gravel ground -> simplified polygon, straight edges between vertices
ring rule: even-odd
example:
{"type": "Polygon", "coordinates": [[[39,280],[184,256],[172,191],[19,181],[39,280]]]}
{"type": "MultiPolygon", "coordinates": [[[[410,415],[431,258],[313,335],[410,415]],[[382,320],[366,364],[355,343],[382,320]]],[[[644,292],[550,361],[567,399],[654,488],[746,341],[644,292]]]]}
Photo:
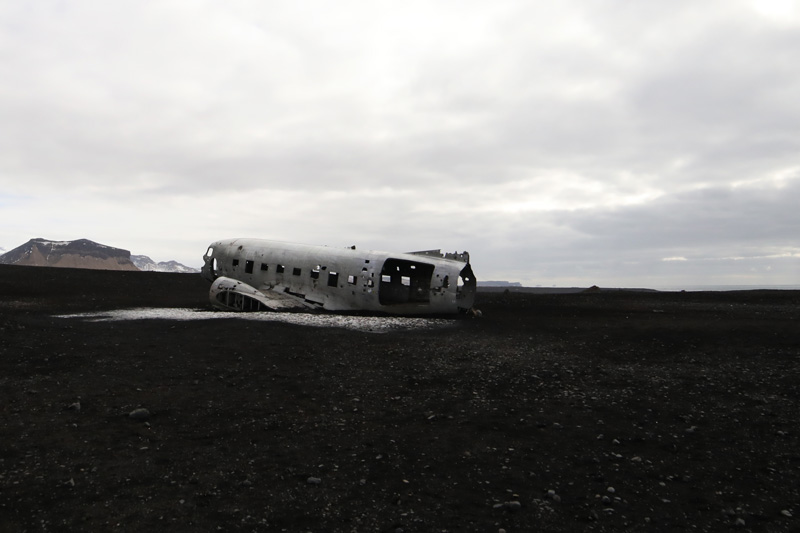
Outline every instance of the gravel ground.
{"type": "Polygon", "coordinates": [[[754,291],[723,293],[668,293],[603,290],[572,294],[478,293],[482,319],[414,319],[419,327],[392,318],[312,315],[290,321],[213,314],[207,303],[207,283],[193,275],[1,266],[0,271],[0,531],[426,531],[797,531],[800,526],[800,408],[800,292],[754,291]]]}

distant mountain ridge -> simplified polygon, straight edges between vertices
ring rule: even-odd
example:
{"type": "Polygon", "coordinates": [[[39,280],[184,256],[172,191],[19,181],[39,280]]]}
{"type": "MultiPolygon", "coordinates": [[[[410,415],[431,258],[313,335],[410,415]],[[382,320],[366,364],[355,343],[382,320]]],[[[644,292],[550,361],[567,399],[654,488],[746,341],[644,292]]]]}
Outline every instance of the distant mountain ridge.
{"type": "Polygon", "coordinates": [[[200,273],[199,269],[188,267],[175,261],[156,262],[146,255],[131,255],[131,260],[137,268],[143,271],[168,272],[177,273],[200,273]]]}
{"type": "Polygon", "coordinates": [[[111,270],[138,270],[131,260],[129,251],[104,245],[85,239],[81,239],[73,241],[53,241],[40,238],[36,238],[3,254],[0,258],[0,263],[30,266],[43,266],[111,270]]]}
{"type": "Polygon", "coordinates": [[[9,251],[0,248],[0,264],[7,264],[29,266],[44,266],[74,268],[109,270],[149,271],[183,273],[198,273],[198,269],[191,268],[174,261],[156,263],[148,257],[142,255],[132,256],[128,250],[112,247],[86,239],[71,241],[55,241],[37,238],[9,251]]]}

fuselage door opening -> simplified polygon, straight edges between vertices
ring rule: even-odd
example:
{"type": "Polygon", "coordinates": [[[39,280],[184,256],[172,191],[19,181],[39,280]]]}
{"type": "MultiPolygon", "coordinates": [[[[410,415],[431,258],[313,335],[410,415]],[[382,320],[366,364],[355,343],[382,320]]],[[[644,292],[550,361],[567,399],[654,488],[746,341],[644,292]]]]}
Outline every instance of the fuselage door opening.
{"type": "Polygon", "coordinates": [[[411,303],[426,303],[430,302],[431,279],[434,271],[434,265],[389,257],[384,263],[381,272],[379,291],[379,301],[381,305],[393,305],[411,303]]]}

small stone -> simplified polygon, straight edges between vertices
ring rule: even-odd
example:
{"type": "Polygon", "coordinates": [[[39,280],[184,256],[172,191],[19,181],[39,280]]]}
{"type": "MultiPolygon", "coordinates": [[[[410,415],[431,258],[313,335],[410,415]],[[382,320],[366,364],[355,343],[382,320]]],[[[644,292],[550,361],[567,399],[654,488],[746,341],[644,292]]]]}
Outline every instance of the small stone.
{"type": "Polygon", "coordinates": [[[316,477],[312,477],[314,476],[307,478],[307,483],[310,484],[317,485],[321,484],[321,479],[316,477]]]}
{"type": "Polygon", "coordinates": [[[505,507],[508,509],[515,510],[519,509],[522,507],[520,502],[515,500],[516,501],[510,501],[505,503],[505,507]]]}
{"type": "Polygon", "coordinates": [[[784,516],[790,518],[793,516],[791,512],[788,510],[782,510],[781,513],[784,516]]]}
{"type": "Polygon", "coordinates": [[[80,402],[76,402],[69,405],[68,409],[74,411],[78,412],[81,410],[81,406],[80,402]]]}
{"type": "Polygon", "coordinates": [[[737,518],[735,522],[734,523],[735,526],[739,527],[743,527],[746,525],[745,521],[741,518],[737,518]]]}
{"type": "Polygon", "coordinates": [[[137,408],[130,412],[128,416],[132,419],[137,420],[147,420],[150,416],[150,411],[145,408],[137,408]]]}
{"type": "Polygon", "coordinates": [[[607,489],[607,492],[612,493],[612,494],[616,492],[614,487],[613,486],[609,486],[607,489]]]}

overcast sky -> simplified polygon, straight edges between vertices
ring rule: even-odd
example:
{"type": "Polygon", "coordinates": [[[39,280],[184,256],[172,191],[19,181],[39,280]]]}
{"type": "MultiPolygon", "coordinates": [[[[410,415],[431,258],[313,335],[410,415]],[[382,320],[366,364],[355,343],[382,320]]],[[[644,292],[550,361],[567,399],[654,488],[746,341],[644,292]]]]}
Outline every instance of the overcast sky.
{"type": "Polygon", "coordinates": [[[60,241],[86,238],[162,261],[173,259],[197,268],[209,242],[228,237],[257,237],[297,242],[398,251],[428,249],[469,250],[477,278],[519,281],[526,285],[665,287],[716,284],[800,284],[800,0],[408,1],[46,1],[0,0],[0,247],[9,250],[37,236],[60,241]]]}

